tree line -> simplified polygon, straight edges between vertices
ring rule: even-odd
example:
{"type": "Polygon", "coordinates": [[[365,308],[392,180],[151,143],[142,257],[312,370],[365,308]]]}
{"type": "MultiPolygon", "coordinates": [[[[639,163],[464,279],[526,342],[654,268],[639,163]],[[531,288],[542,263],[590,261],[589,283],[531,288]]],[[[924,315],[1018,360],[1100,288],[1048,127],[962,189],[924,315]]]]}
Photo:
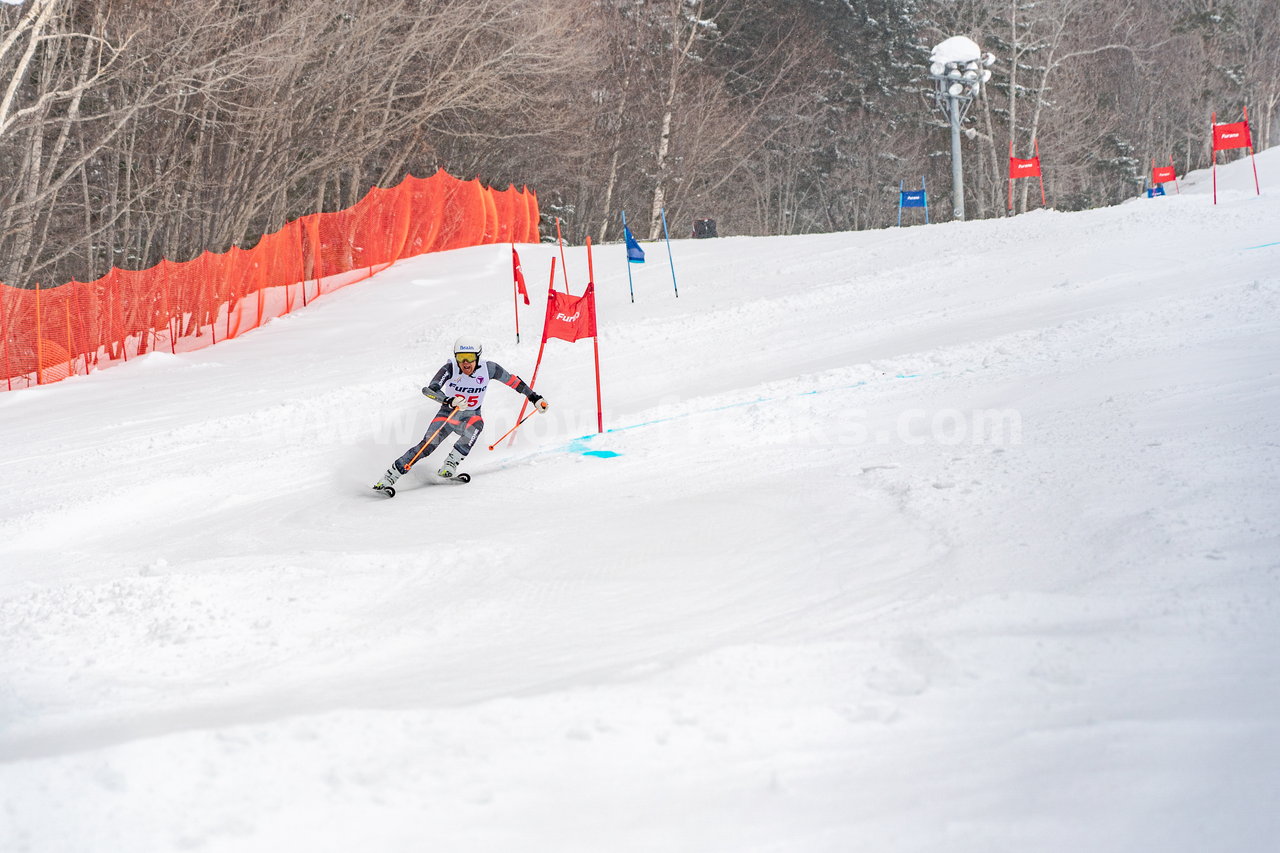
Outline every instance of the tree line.
{"type": "MultiPolygon", "coordinates": [[[[1051,206],[1068,211],[1115,203],[1139,192],[1153,158],[1182,172],[1209,164],[1209,114],[1232,122],[1248,104],[1258,148],[1266,147],[1280,120],[1280,20],[1272,0],[583,0],[28,0],[0,6],[0,281],[19,287],[96,278],[112,267],[137,268],[252,244],[294,217],[352,206],[368,189],[442,169],[497,186],[528,184],[571,242],[619,240],[622,209],[640,237],[657,237],[663,209],[676,237],[689,234],[693,218],[714,217],[722,234],[783,234],[883,227],[896,221],[898,182],[927,178],[935,218],[949,216],[949,136],[927,77],[929,47],[952,35],[966,35],[997,57],[992,79],[965,121],[965,170],[969,218],[1005,216],[1008,145],[1022,158],[1039,142],[1051,206]]],[[[1040,202],[1019,192],[1014,212],[1040,202]]]]}

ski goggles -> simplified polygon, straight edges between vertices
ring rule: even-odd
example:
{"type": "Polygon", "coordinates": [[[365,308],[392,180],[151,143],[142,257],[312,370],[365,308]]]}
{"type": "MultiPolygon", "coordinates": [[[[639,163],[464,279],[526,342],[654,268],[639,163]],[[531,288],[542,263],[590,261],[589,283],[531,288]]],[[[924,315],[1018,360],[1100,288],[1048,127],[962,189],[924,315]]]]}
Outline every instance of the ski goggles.
{"type": "Polygon", "coordinates": [[[455,353],[455,359],[459,364],[468,363],[476,363],[478,360],[478,355],[474,353],[455,353]]]}

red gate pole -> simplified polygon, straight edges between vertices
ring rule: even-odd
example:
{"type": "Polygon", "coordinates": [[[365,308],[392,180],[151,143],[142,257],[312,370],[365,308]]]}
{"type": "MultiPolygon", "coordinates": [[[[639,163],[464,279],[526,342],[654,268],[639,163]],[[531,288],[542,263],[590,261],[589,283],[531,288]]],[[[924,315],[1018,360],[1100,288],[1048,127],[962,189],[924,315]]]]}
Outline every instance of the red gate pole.
{"type": "MultiPolygon", "coordinates": [[[[517,345],[520,341],[519,319],[518,290],[518,284],[513,275],[513,305],[515,332],[517,345]]],[[[555,260],[553,256],[553,266],[555,260]]]]}
{"type": "MultiPolygon", "coordinates": [[[[545,336],[545,325],[544,328],[544,335],[541,342],[533,373],[528,386],[536,389],[536,382],[537,376],[544,353],[547,340],[545,336]]],[[[551,268],[548,295],[548,299],[550,299],[550,294],[554,291],[555,271],[555,259],[553,256],[551,268]]],[[[520,411],[520,415],[517,419],[518,423],[523,421],[526,409],[529,403],[525,398],[520,411]]],[[[507,446],[512,446],[514,442],[514,434],[507,446]]],[[[489,448],[492,450],[493,446],[489,448]]]]}
{"type": "MultiPolygon", "coordinates": [[[[603,433],[603,422],[602,409],[600,365],[598,339],[599,339],[597,327],[597,334],[593,337],[595,369],[596,373],[597,395],[598,433],[603,433]]],[[[593,320],[595,315],[595,301],[593,290],[592,306],[593,320]]]]}
{"type": "Polygon", "coordinates": [[[1213,204],[1217,205],[1216,178],[1216,140],[1214,137],[1216,125],[1216,111],[1211,114],[1211,170],[1213,190],[1213,204]]]}
{"type": "Polygon", "coordinates": [[[599,331],[595,297],[591,239],[589,234],[586,239],[586,246],[589,272],[587,290],[591,297],[589,303],[592,316],[593,340],[597,393],[598,434],[603,432],[602,399],[599,354],[599,331]]]}
{"type": "MultiPolygon", "coordinates": [[[[1257,195],[1260,195],[1260,186],[1258,181],[1258,177],[1256,165],[1256,159],[1254,155],[1254,149],[1251,143],[1251,131],[1249,137],[1250,141],[1249,150],[1255,181],[1255,190],[1257,195]]],[[[1243,109],[1243,113],[1247,131],[1249,127],[1248,122],[1248,110],[1246,104],[1243,109]]]]}
{"type": "Polygon", "coordinates": [[[1038,149],[1038,139],[1034,142],[1035,148],[1035,153],[1036,163],[1042,196],[1042,208],[1047,207],[1047,203],[1044,186],[1042,166],[1040,162],[1040,157],[1038,149]]]}
{"type": "Polygon", "coordinates": [[[562,275],[564,282],[565,292],[569,294],[569,284],[567,278],[567,264],[564,259],[564,249],[560,225],[560,219],[557,215],[556,220],[556,225],[557,241],[559,248],[561,259],[562,275]]]}
{"type": "Polygon", "coordinates": [[[1013,186],[1012,182],[1013,178],[1012,174],[1013,146],[1012,140],[1009,141],[1009,160],[1007,168],[1008,172],[1008,176],[1007,180],[1008,186],[1008,211],[1012,212],[1013,208],[1013,186]]]}
{"type": "MultiPolygon", "coordinates": [[[[516,279],[513,267],[513,309],[515,317],[515,323],[516,343],[520,344],[519,313],[519,281],[516,279]]],[[[555,258],[553,255],[552,262],[552,278],[554,281],[554,274],[555,258]]],[[[516,252],[514,244],[512,242],[513,262],[516,256],[516,252]]]]}

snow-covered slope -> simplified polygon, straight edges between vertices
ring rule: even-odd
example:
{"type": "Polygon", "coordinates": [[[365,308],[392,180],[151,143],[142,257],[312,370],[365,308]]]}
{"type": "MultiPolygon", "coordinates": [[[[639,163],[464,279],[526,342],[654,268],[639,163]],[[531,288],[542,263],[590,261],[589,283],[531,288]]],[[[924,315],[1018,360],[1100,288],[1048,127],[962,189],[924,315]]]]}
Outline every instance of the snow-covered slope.
{"type": "MultiPolygon", "coordinates": [[[[553,247],[520,247],[534,299],[514,343],[508,246],[491,246],[417,258],[237,340],[180,357],[157,355],[43,388],[0,394],[0,850],[9,851],[641,851],[1266,851],[1280,835],[1280,540],[1279,536],[1280,194],[1280,154],[1258,156],[1265,196],[1255,197],[1247,161],[1219,170],[1220,205],[1211,206],[1207,173],[1182,182],[1182,194],[1092,212],[790,238],[676,241],[677,300],[661,246],[652,246],[630,302],[622,246],[597,248],[605,434],[596,436],[591,343],[550,342],[537,384],[553,408],[521,429],[514,447],[472,454],[470,486],[438,485],[420,464],[393,501],[367,491],[388,463],[421,435],[433,410],[417,392],[465,332],[486,340],[486,356],[530,378],[553,247]]],[[[485,445],[513,423],[520,397],[497,387],[486,405],[485,445]]],[[[585,284],[586,254],[567,253],[574,292],[585,284]]]]}

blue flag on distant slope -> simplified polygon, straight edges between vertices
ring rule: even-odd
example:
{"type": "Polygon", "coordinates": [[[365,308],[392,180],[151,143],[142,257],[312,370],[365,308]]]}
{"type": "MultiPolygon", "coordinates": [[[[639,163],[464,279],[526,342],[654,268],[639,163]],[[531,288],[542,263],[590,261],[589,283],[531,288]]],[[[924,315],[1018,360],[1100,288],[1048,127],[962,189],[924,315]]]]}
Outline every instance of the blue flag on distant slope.
{"type": "Polygon", "coordinates": [[[905,180],[900,180],[899,187],[900,191],[899,196],[898,225],[902,225],[903,208],[922,208],[925,212],[925,223],[929,224],[929,212],[925,177],[921,176],[922,185],[920,190],[905,191],[905,180]]]}
{"type": "Polygon", "coordinates": [[[630,263],[645,263],[644,251],[638,243],[629,228],[624,225],[624,236],[627,253],[627,258],[630,263]]]}

